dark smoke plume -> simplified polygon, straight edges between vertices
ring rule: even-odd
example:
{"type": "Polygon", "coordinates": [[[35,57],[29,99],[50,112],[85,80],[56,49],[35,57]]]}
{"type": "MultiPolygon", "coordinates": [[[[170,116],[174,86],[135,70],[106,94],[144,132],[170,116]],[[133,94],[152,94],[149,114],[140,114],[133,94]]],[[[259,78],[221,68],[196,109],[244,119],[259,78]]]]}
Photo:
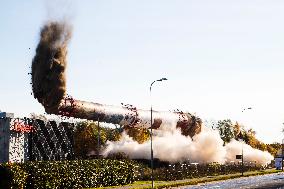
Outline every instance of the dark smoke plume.
{"type": "Polygon", "coordinates": [[[36,54],[32,62],[32,86],[34,97],[44,106],[46,113],[58,113],[58,107],[62,100],[66,94],[66,82],[65,75],[67,48],[68,43],[71,37],[71,26],[64,22],[49,22],[45,24],[41,30],[40,39],[39,43],[36,49],[36,54]]]}

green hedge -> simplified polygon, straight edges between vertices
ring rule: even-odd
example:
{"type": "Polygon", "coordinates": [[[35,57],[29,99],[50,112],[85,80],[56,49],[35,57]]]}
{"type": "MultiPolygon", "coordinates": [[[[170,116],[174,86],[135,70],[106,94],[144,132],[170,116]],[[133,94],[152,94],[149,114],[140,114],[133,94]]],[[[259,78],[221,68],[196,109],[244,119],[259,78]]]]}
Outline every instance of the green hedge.
{"type": "MultiPolygon", "coordinates": [[[[209,176],[213,176],[230,174],[239,173],[241,172],[241,165],[239,164],[220,164],[216,163],[202,164],[196,164],[198,165],[183,163],[175,163],[177,164],[173,164],[166,166],[154,169],[153,174],[155,180],[164,181],[180,180],[193,178],[197,178],[209,176]]],[[[139,168],[139,175],[138,180],[150,180],[151,178],[151,170],[149,167],[143,166],[145,167],[141,166],[139,168]]],[[[261,170],[263,166],[257,165],[244,165],[244,170],[245,172],[250,171],[261,170]]]]}
{"type": "Polygon", "coordinates": [[[137,165],[131,161],[125,160],[120,161],[107,159],[98,159],[96,160],[83,160],[52,162],[38,162],[16,163],[9,163],[0,165],[0,188],[13,188],[17,189],[21,188],[34,189],[32,188],[41,189],[65,189],[97,187],[108,186],[123,185],[131,183],[135,181],[136,176],[135,172],[137,165]]]}

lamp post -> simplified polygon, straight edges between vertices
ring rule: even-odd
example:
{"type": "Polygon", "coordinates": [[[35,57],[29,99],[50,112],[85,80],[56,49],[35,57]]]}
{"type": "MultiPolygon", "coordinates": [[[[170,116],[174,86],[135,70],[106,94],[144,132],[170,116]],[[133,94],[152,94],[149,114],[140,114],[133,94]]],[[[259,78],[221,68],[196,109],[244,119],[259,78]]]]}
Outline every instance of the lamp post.
{"type": "Polygon", "coordinates": [[[243,141],[242,143],[242,177],[244,174],[244,163],[243,150],[243,141]]]}
{"type": "MultiPolygon", "coordinates": [[[[242,162],[242,166],[241,171],[243,177],[244,174],[244,163],[243,150],[243,146],[244,140],[242,140],[242,156],[241,154],[242,160],[241,158],[242,162]]],[[[245,108],[241,111],[243,112],[247,110],[251,110],[253,108],[251,107],[247,107],[249,108],[245,108]]]]}
{"type": "Polygon", "coordinates": [[[282,151],[281,156],[281,168],[283,172],[283,164],[284,154],[283,156],[284,148],[284,139],[282,139],[281,150],[282,151]]]}
{"type": "MultiPolygon", "coordinates": [[[[152,99],[151,102],[151,106],[150,113],[151,111],[150,119],[151,123],[150,132],[150,137],[151,153],[151,174],[152,188],[154,188],[154,184],[153,171],[153,148],[152,133],[153,120],[152,115],[153,112],[152,107],[152,99]]],[[[150,99],[151,97],[151,93],[153,84],[156,82],[160,82],[168,79],[166,78],[162,78],[157,80],[156,80],[151,83],[150,88],[150,99]]]]}
{"type": "Polygon", "coordinates": [[[97,157],[99,160],[100,156],[100,124],[99,117],[97,122],[98,128],[98,132],[97,145],[98,145],[97,148],[97,157]]]}
{"type": "MultiPolygon", "coordinates": [[[[284,139],[282,139],[281,150],[281,160],[282,158],[281,164],[282,170],[283,172],[283,165],[284,151],[284,139]]],[[[282,129],[282,133],[284,133],[284,127],[282,129]]],[[[284,126],[284,123],[282,123],[283,125],[284,126]]]]}

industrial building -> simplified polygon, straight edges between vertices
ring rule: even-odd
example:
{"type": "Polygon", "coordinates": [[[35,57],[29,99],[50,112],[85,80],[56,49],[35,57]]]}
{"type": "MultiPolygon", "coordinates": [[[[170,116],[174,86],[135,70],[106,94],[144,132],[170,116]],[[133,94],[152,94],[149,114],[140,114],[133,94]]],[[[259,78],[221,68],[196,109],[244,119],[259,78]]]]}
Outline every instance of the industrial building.
{"type": "Polygon", "coordinates": [[[0,112],[0,163],[11,162],[39,161],[56,160],[60,160],[73,159],[74,157],[73,148],[74,146],[73,133],[74,123],[55,121],[48,121],[36,119],[26,118],[14,118],[14,115],[12,113],[0,112]]]}

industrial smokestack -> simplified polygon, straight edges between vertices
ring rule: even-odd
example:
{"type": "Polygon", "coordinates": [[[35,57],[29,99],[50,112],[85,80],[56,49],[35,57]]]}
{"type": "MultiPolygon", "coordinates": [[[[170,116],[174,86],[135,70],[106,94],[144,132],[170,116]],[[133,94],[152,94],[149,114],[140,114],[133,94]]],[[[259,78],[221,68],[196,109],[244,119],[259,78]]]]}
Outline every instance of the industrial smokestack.
{"type": "MultiPolygon", "coordinates": [[[[40,40],[36,50],[36,54],[32,62],[32,86],[34,97],[44,106],[46,113],[68,116],[72,117],[104,122],[116,124],[123,126],[128,126],[150,128],[151,126],[149,119],[150,111],[140,110],[133,106],[129,105],[124,105],[120,107],[105,105],[77,100],[66,96],[66,84],[65,71],[67,63],[66,57],[67,55],[67,45],[71,38],[71,27],[68,23],[55,21],[46,23],[41,30],[40,40]]],[[[201,131],[201,120],[192,115],[181,112],[161,112],[153,111],[153,129],[159,129],[162,124],[168,121],[176,120],[176,127],[181,128],[183,134],[192,136],[201,131]]]]}
{"type": "MultiPolygon", "coordinates": [[[[150,111],[138,109],[132,105],[127,104],[120,107],[116,106],[99,104],[100,103],[95,103],[76,100],[70,97],[66,97],[59,106],[58,110],[58,114],[65,116],[85,119],[92,120],[97,120],[108,123],[117,124],[124,126],[136,127],[149,128],[151,127],[150,119],[150,111]]],[[[173,121],[177,122],[175,128],[167,128],[174,130],[177,128],[181,128],[182,133],[185,135],[193,136],[201,131],[201,125],[202,123],[200,119],[188,113],[178,112],[173,112],[153,111],[153,129],[160,129],[161,125],[164,125],[173,121]]]]}

